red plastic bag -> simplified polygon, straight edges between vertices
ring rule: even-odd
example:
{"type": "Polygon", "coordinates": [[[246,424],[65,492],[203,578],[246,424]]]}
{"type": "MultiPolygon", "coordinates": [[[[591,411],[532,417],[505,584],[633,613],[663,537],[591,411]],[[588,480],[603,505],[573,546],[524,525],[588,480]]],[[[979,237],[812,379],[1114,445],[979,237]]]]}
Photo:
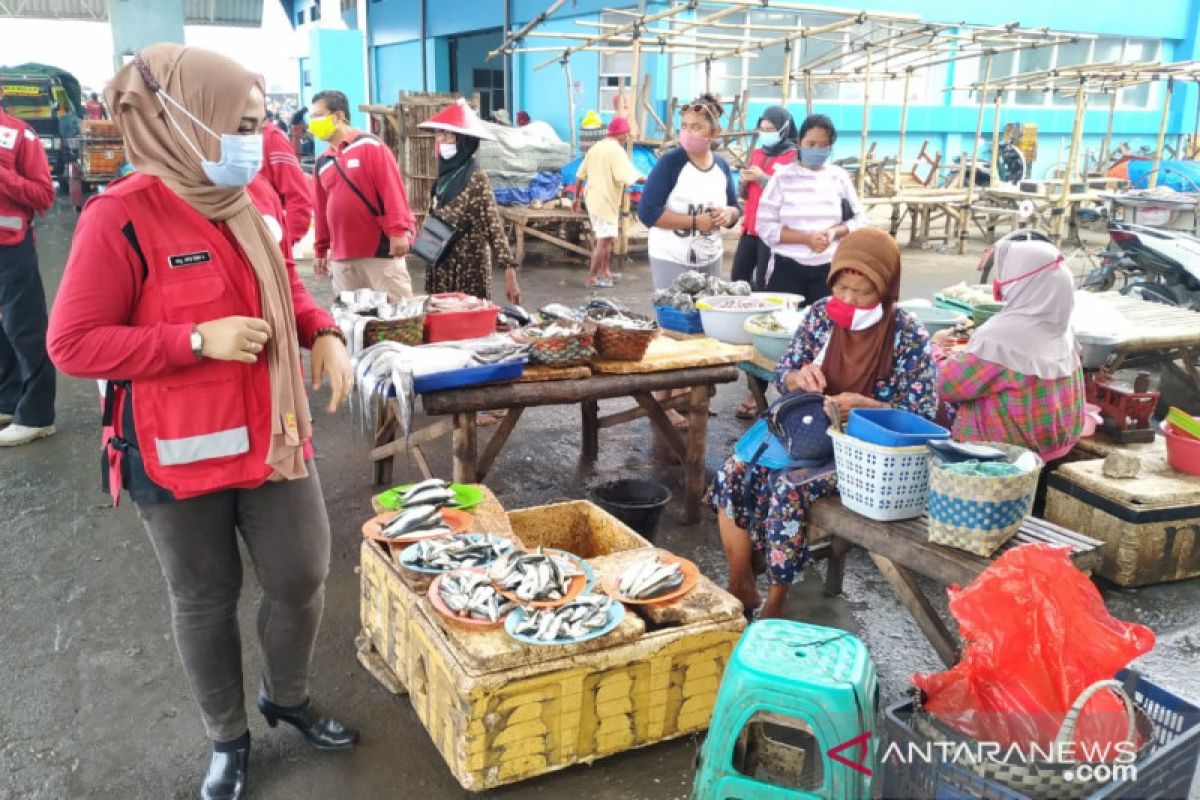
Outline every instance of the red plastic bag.
{"type": "MultiPolygon", "coordinates": [[[[1154,647],[1155,635],[1148,627],[1113,619],[1094,584],[1072,564],[1066,548],[1031,543],[1003,554],[965,588],[950,587],[950,611],[957,621],[965,644],[961,660],[945,673],[913,675],[913,683],[926,692],[925,708],[940,720],[975,740],[1011,745],[1050,747],[1069,708],[1086,688],[1097,681],[1113,678],[1116,672],[1154,647]]],[[[1127,739],[1127,720],[1123,702],[1110,691],[1097,693],[1081,713],[1073,740],[1079,749],[1096,756],[1089,761],[1111,761],[1119,755],[1114,745],[1127,739]]]]}

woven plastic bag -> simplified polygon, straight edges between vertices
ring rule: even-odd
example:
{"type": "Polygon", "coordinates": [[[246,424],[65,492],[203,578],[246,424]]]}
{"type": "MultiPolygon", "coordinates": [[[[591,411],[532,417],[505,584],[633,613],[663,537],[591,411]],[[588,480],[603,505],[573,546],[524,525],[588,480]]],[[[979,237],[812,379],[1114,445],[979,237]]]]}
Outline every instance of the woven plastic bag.
{"type": "MultiPolygon", "coordinates": [[[[913,683],[925,692],[924,708],[943,722],[975,740],[1011,745],[1049,747],[1074,700],[1095,681],[1111,678],[1134,659],[1152,650],[1156,636],[1147,626],[1117,620],[1109,614],[1096,587],[1071,561],[1066,548],[1030,543],[1002,555],[965,588],[951,587],[949,609],[957,621],[965,644],[961,661],[943,673],[913,675],[913,683]]],[[[1087,702],[1076,729],[1075,743],[1082,749],[1108,754],[1097,761],[1116,758],[1115,744],[1126,739],[1126,714],[1121,700],[1107,691],[1087,702]]]]}

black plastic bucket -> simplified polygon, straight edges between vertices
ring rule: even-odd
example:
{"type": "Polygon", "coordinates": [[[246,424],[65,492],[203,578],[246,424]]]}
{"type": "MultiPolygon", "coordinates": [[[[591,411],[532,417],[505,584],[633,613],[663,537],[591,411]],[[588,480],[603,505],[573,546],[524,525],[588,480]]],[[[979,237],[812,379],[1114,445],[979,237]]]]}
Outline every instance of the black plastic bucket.
{"type": "Polygon", "coordinates": [[[595,487],[591,492],[591,500],[651,542],[655,540],[658,524],[662,513],[672,496],[670,491],[659,482],[649,479],[622,479],[595,487]]]}

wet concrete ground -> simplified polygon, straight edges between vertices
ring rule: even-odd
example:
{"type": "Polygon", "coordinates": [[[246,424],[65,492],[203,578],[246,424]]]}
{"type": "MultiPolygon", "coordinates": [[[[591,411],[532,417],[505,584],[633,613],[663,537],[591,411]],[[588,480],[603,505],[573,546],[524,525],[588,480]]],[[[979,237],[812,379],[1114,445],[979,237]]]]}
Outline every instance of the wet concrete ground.
{"type": "MultiPolygon", "coordinates": [[[[59,383],[58,436],[0,454],[0,492],[8,522],[0,527],[3,645],[0,649],[0,797],[30,799],[99,797],[194,798],[207,755],[206,742],[171,638],[167,598],[157,563],[130,502],[113,511],[97,485],[98,410],[95,383],[64,378],[59,383]]],[[[366,441],[345,412],[329,418],[321,411],[316,422],[321,474],[333,530],[333,549],[325,615],[314,662],[313,696],[363,732],[363,744],[349,753],[320,754],[310,750],[293,731],[269,729],[251,714],[253,798],[465,798],[404,697],[391,695],[357,664],[352,642],[359,629],[358,527],[369,511],[370,483],[366,441]]],[[[579,466],[579,411],[568,406],[528,411],[489,476],[489,484],[510,509],[586,496],[591,486],[614,478],[653,475],[681,495],[679,469],[654,464],[646,420],[603,431],[599,461],[593,469],[579,466]]],[[[869,560],[856,551],[849,560],[843,598],[822,596],[819,566],[794,589],[789,611],[797,619],[848,629],[864,639],[878,668],[885,703],[902,699],[911,673],[939,669],[935,654],[869,560]]],[[[509,798],[573,797],[662,799],[687,797],[699,737],[688,737],[493,791],[489,796],[509,798]]],[[[1196,684],[1200,654],[1200,580],[1133,590],[1103,589],[1114,615],[1150,625],[1159,636],[1158,647],[1138,665],[1171,690],[1200,699],[1196,684]]],[[[681,503],[674,501],[663,518],[659,543],[694,560],[714,579],[724,580],[724,564],[711,515],[694,527],[683,527],[681,503]]],[[[576,303],[586,298],[581,266],[531,257],[522,276],[527,308],[553,301],[576,303]]],[[[905,251],[904,297],[918,297],[972,276],[980,244],[969,257],[905,251]]],[[[66,202],[58,205],[40,227],[40,262],[51,298],[60,280],[75,219],[66,202]]],[[[740,383],[719,388],[709,434],[708,467],[715,470],[746,426],[731,413],[745,390],[740,383]]],[[[649,271],[643,259],[626,267],[624,280],[604,295],[648,311],[649,271]]],[[[248,571],[241,620],[249,633],[257,587],[248,571]]],[[[448,474],[450,457],[446,446],[433,450],[434,467],[448,474]]],[[[246,676],[257,675],[258,656],[252,643],[245,650],[246,676]]],[[[304,273],[318,300],[329,301],[329,287],[304,273]]],[[[414,476],[415,467],[400,463],[396,480],[414,476]]],[[[252,676],[247,681],[248,703],[258,687],[252,676]]]]}

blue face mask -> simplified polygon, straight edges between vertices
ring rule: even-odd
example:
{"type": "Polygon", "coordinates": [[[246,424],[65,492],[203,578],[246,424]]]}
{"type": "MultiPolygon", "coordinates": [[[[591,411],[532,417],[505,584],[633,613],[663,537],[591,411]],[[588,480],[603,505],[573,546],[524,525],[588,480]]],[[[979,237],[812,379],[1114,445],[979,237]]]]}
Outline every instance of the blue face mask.
{"type": "Polygon", "coordinates": [[[199,158],[201,167],[209,181],[215,186],[225,188],[239,188],[247,186],[260,171],[263,159],[263,137],[261,133],[249,134],[217,134],[172,98],[160,91],[158,96],[169,101],[209,134],[220,140],[221,159],[215,162],[206,159],[203,153],[191,140],[174,119],[164,101],[163,105],[169,119],[185,142],[199,158]]]}
{"type": "Polygon", "coordinates": [[[831,154],[832,148],[830,145],[825,147],[799,147],[799,156],[801,164],[806,167],[815,169],[823,166],[831,154]]]}
{"type": "Polygon", "coordinates": [[[768,148],[776,146],[781,140],[781,133],[778,131],[770,131],[768,132],[760,131],[758,135],[758,142],[761,147],[768,148]]]}

